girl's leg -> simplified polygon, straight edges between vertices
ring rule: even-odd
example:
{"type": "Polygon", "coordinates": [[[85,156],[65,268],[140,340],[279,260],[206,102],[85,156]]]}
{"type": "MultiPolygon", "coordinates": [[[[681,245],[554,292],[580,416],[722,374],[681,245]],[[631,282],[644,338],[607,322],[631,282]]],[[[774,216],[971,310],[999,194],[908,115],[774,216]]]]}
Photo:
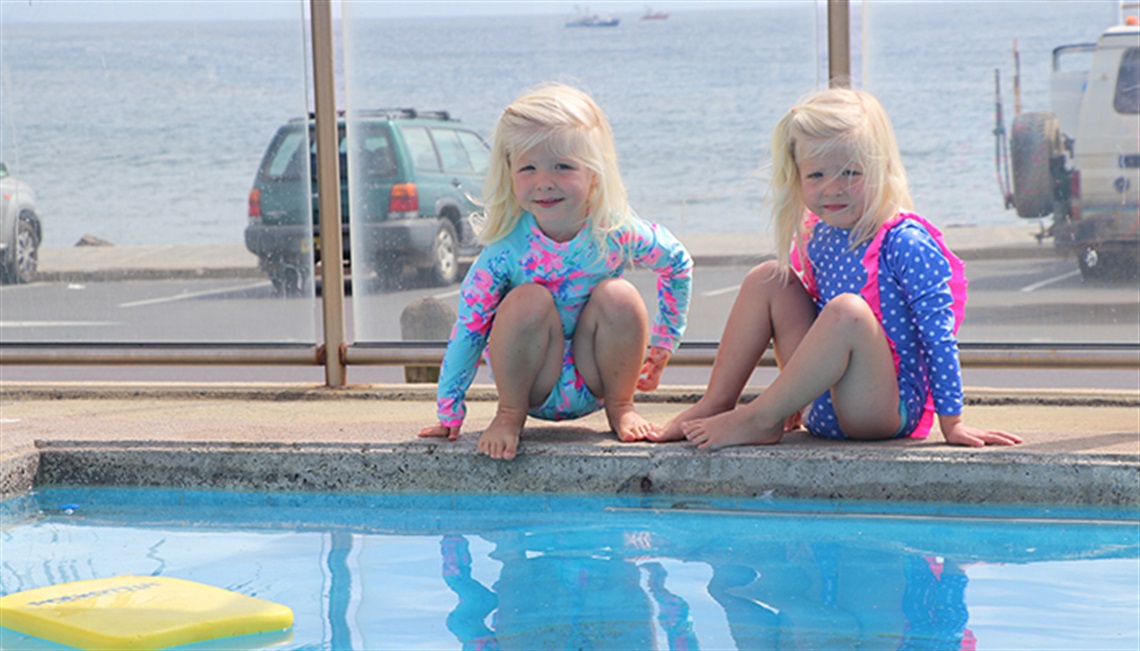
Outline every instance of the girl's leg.
{"type": "Polygon", "coordinates": [[[776,443],[782,438],[784,420],[830,389],[840,427],[850,438],[869,439],[889,438],[899,428],[897,377],[887,341],[879,321],[862,298],[853,294],[844,294],[835,298],[823,309],[790,359],[770,387],[755,400],[737,410],[706,419],[691,421],[683,428],[688,439],[702,449],[716,449],[731,445],[776,443]]]}
{"type": "Polygon", "coordinates": [[[707,390],[698,402],[671,421],[657,440],[677,440],[683,438],[682,424],[690,420],[715,415],[735,408],[748,381],[765,351],[773,340],[778,364],[783,364],[796,350],[815,317],[815,306],[796,278],[790,274],[785,281],[779,274],[777,262],[770,261],[753,268],[746,276],[736,298],[722,334],[707,390]]]}
{"type": "Polygon", "coordinates": [[[573,351],[576,365],[587,387],[595,396],[602,396],[609,425],[622,441],[645,439],[655,427],[634,411],[633,399],[637,381],[645,356],[649,338],[649,326],[647,309],[637,289],[625,279],[612,279],[600,283],[592,292],[579,320],[573,340],[573,351]]]}
{"type": "Polygon", "coordinates": [[[499,305],[490,334],[489,353],[499,400],[495,417],[479,439],[476,450],[495,459],[514,459],[529,408],[541,404],[553,389],[561,371],[564,343],[560,319],[549,291],[537,284],[523,284],[511,290],[499,305]]]}

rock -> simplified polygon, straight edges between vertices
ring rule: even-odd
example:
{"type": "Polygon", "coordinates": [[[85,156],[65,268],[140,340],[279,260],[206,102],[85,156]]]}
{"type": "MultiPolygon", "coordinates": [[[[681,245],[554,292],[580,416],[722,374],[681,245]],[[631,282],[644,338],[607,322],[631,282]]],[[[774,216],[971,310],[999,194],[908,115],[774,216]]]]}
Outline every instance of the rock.
{"type": "MultiPolygon", "coordinates": [[[[435,298],[425,297],[412,302],[402,312],[400,318],[401,336],[404,341],[447,341],[457,318],[457,313],[453,307],[435,298]]],[[[410,365],[405,367],[405,378],[407,383],[437,383],[439,378],[439,366],[410,365]]]]}
{"type": "Polygon", "coordinates": [[[76,247],[89,246],[94,246],[105,247],[114,246],[112,243],[90,234],[85,234],[75,244],[76,247]]]}

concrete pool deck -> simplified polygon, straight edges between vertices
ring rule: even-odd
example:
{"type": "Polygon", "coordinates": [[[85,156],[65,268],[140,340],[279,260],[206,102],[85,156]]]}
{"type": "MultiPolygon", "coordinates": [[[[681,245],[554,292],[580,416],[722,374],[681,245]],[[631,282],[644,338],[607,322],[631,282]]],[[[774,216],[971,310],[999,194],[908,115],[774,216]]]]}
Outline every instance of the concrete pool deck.
{"type": "MultiPolygon", "coordinates": [[[[334,390],[310,385],[70,384],[0,384],[0,488],[6,498],[42,485],[104,485],[284,491],[332,490],[375,491],[672,493],[974,502],[1059,502],[1096,505],[1140,505],[1140,396],[1135,392],[967,390],[967,419],[974,425],[1018,432],[1026,441],[1017,447],[958,448],[945,445],[936,430],[929,439],[862,443],[824,441],[796,431],[776,446],[734,448],[707,454],[680,444],[618,443],[600,414],[558,425],[532,420],[524,434],[519,457],[508,463],[476,455],[475,442],[495,410],[493,388],[473,387],[468,423],[459,442],[416,438],[418,428],[434,419],[434,385],[373,385],[334,390]]],[[[640,409],[650,419],[662,423],[681,411],[704,387],[673,387],[644,396],[640,409]]]]}

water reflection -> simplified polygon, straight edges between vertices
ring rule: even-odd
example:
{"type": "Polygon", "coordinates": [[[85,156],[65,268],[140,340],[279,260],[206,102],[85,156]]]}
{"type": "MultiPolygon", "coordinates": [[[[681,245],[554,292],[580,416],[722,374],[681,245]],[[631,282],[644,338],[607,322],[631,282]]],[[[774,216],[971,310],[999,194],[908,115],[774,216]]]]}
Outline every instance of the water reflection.
{"type": "MultiPolygon", "coordinates": [[[[966,601],[967,574],[956,562],[940,557],[870,550],[824,542],[772,543],[744,549],[706,550],[683,560],[709,563],[712,573],[705,590],[722,609],[736,649],[835,649],[858,648],[947,649],[973,648],[974,634],[968,629],[969,613],[966,601]]],[[[498,537],[491,557],[504,564],[498,580],[491,588],[472,579],[470,546],[465,536],[450,534],[440,539],[444,580],[459,599],[446,624],[465,649],[629,648],[663,648],[654,641],[657,633],[669,650],[701,649],[687,599],[669,590],[669,573],[660,561],[636,558],[651,549],[629,548],[629,535],[622,554],[601,540],[592,554],[527,549],[525,534],[498,537]]]]}
{"type": "Polygon", "coordinates": [[[5,517],[0,595],[72,580],[128,574],[173,576],[215,585],[290,606],[296,615],[291,648],[636,649],[903,649],[1036,648],[1135,648],[1140,639],[1137,623],[1140,537],[1133,510],[887,505],[767,500],[686,501],[646,499],[365,494],[269,495],[187,491],[47,489],[36,495],[0,504],[5,517]],[[58,504],[79,505],[65,514],[58,504]]]}

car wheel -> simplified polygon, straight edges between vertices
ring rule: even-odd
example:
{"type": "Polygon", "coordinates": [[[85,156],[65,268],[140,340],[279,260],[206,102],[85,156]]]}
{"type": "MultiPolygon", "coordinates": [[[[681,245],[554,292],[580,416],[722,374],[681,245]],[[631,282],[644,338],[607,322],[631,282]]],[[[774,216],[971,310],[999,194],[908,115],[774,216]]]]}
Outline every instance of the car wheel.
{"type": "Polygon", "coordinates": [[[1057,185],[1053,175],[1053,160],[1063,155],[1062,137],[1059,122],[1054,114],[1046,112],[1028,112],[1017,116],[1012,125],[1010,151],[1013,180],[1014,205],[1019,216],[1025,218],[1043,217],[1054,211],[1057,185]]]}
{"type": "Polygon", "coordinates": [[[4,267],[4,281],[19,284],[34,282],[38,269],[38,256],[39,238],[34,224],[29,219],[21,218],[18,223],[12,258],[4,267]]]}
{"type": "Polygon", "coordinates": [[[303,296],[307,289],[307,276],[298,265],[283,264],[272,268],[269,272],[270,280],[277,295],[293,297],[303,296]]]}
{"type": "Polygon", "coordinates": [[[449,220],[443,220],[434,240],[429,265],[426,271],[430,281],[434,284],[444,286],[454,283],[458,276],[458,242],[455,229],[449,220]]]}

